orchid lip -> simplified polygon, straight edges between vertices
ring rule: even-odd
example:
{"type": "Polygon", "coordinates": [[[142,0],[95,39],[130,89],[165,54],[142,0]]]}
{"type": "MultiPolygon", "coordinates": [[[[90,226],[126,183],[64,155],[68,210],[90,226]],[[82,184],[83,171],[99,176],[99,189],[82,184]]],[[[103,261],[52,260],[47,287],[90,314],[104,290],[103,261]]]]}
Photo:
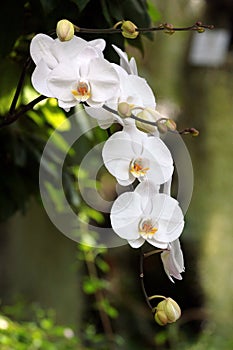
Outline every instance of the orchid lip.
{"type": "Polygon", "coordinates": [[[148,165],[148,161],[141,158],[135,158],[137,159],[133,159],[130,164],[130,172],[134,177],[139,178],[144,177],[149,169],[148,165]]]}
{"type": "Polygon", "coordinates": [[[142,219],[139,223],[139,232],[141,236],[145,239],[150,238],[152,238],[154,235],[158,230],[158,223],[153,223],[152,219],[148,218],[144,219],[142,219]]]}
{"type": "Polygon", "coordinates": [[[91,96],[91,90],[89,82],[86,80],[80,80],[76,86],[74,90],[73,88],[71,91],[73,95],[78,101],[83,102],[87,101],[91,96]]]}

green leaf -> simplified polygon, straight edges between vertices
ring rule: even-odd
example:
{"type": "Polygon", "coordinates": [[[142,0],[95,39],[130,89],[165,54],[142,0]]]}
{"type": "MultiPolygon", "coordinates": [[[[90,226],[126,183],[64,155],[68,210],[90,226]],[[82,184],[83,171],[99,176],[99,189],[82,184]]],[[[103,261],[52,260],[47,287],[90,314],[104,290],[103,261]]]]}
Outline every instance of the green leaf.
{"type": "Polygon", "coordinates": [[[154,23],[160,20],[161,19],[161,15],[160,13],[154,4],[151,0],[149,0],[147,1],[148,7],[148,12],[151,19],[154,23]]]}
{"type": "Polygon", "coordinates": [[[49,14],[50,13],[57,7],[58,7],[58,6],[60,2],[60,0],[40,0],[41,4],[45,14],[49,14]]]}
{"type": "Polygon", "coordinates": [[[20,70],[18,65],[10,60],[11,59],[5,59],[0,61],[0,78],[1,76],[0,83],[0,114],[3,115],[9,111],[10,105],[12,101],[18,81],[20,74],[20,70]]]}
{"type": "Polygon", "coordinates": [[[110,269],[109,264],[100,257],[98,256],[96,259],[96,264],[99,269],[104,273],[107,273],[110,269]]]}
{"type": "Polygon", "coordinates": [[[86,294],[93,294],[97,292],[99,290],[104,289],[108,286],[108,282],[106,280],[100,279],[93,277],[88,277],[84,280],[83,285],[83,289],[86,294]]]}
{"type": "Polygon", "coordinates": [[[109,12],[108,6],[107,5],[106,0],[101,0],[102,11],[106,21],[109,25],[110,26],[112,26],[113,25],[113,21],[111,16],[109,12]]]}
{"type": "Polygon", "coordinates": [[[6,56],[12,49],[14,44],[19,36],[22,34],[24,22],[24,2],[26,1],[21,0],[17,1],[13,1],[9,3],[8,1],[1,1],[0,22],[0,56],[6,56]]]}
{"type": "Polygon", "coordinates": [[[63,191],[61,191],[55,188],[51,183],[47,182],[46,181],[45,186],[49,194],[51,199],[55,206],[57,212],[59,213],[63,213],[64,211],[64,200],[63,202],[64,196],[63,191]]]}
{"type": "Polygon", "coordinates": [[[84,10],[85,6],[86,7],[90,0],[72,0],[72,2],[74,2],[78,7],[80,11],[80,12],[84,10]]]}
{"type": "Polygon", "coordinates": [[[110,305],[110,303],[107,299],[103,299],[99,304],[99,306],[109,317],[113,318],[117,318],[119,313],[118,313],[117,309],[110,305]]]}

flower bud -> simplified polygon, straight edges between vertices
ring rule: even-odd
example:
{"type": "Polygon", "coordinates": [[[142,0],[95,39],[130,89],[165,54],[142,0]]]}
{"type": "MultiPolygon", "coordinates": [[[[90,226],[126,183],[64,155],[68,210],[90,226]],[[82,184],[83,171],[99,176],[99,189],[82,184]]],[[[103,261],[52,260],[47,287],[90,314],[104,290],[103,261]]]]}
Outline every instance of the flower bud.
{"type": "Polygon", "coordinates": [[[198,33],[204,33],[205,31],[205,29],[201,27],[198,27],[197,30],[198,33]]]}
{"type": "Polygon", "coordinates": [[[156,310],[155,316],[156,316],[155,320],[159,319],[161,323],[164,323],[165,321],[165,316],[167,317],[167,322],[165,323],[171,323],[175,322],[179,319],[181,315],[181,311],[179,306],[171,297],[167,298],[162,301],[157,305],[156,310]],[[157,317],[156,315],[157,313],[157,317]]]}
{"type": "Polygon", "coordinates": [[[157,311],[154,316],[156,322],[161,326],[163,326],[167,324],[168,322],[167,316],[166,315],[164,311],[157,311]]]}
{"type": "Polygon", "coordinates": [[[118,112],[120,116],[124,118],[126,117],[130,117],[132,113],[131,110],[131,106],[126,102],[122,102],[118,104],[118,112]]]}
{"type": "Polygon", "coordinates": [[[123,23],[121,27],[122,31],[122,35],[126,38],[131,39],[135,39],[139,34],[139,32],[135,29],[137,29],[136,25],[132,22],[127,20],[128,21],[123,21],[123,23]]]}
{"type": "Polygon", "coordinates": [[[157,126],[159,133],[164,134],[168,131],[168,127],[167,127],[166,123],[162,122],[158,121],[160,122],[157,122],[157,126]]]}
{"type": "MultiPolygon", "coordinates": [[[[143,120],[152,122],[156,123],[157,121],[158,120],[162,118],[162,115],[158,112],[154,110],[151,108],[145,108],[142,112],[138,113],[137,116],[138,117],[143,120]]],[[[144,123],[141,121],[136,121],[136,125],[141,131],[149,133],[153,133],[158,130],[157,129],[156,125],[152,125],[144,123]]]]}
{"type": "Polygon", "coordinates": [[[165,123],[165,125],[166,125],[168,130],[171,131],[175,131],[176,129],[176,123],[171,119],[167,119],[165,123]]]}
{"type": "Polygon", "coordinates": [[[199,131],[197,129],[193,128],[191,128],[190,131],[193,137],[194,136],[195,137],[199,135],[199,131]]]}
{"type": "Polygon", "coordinates": [[[171,24],[167,23],[164,24],[165,31],[163,31],[167,34],[171,35],[175,33],[175,30],[173,28],[175,27],[171,24]]]}
{"type": "Polygon", "coordinates": [[[57,25],[56,32],[58,37],[60,41],[68,41],[72,39],[74,35],[74,25],[69,21],[65,19],[61,20],[57,23],[57,25]]]}

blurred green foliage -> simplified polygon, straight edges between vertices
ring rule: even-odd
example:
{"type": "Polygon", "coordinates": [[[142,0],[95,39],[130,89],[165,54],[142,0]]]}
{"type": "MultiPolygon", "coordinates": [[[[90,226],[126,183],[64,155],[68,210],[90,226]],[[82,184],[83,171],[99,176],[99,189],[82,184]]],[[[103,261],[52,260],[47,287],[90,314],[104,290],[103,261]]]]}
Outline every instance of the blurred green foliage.
{"type": "MultiPolygon", "coordinates": [[[[103,333],[99,333],[94,325],[90,323],[86,324],[82,331],[77,333],[73,327],[57,324],[55,314],[53,310],[48,310],[46,311],[38,307],[34,307],[34,315],[31,321],[16,321],[14,316],[17,306],[9,308],[13,317],[6,316],[0,312],[0,340],[1,350],[91,350],[95,349],[104,350],[108,348],[106,346],[107,342],[106,337],[103,333]]],[[[120,347],[123,345],[123,339],[116,335],[111,341],[120,347]]]]}
{"type": "Polygon", "coordinates": [[[80,346],[80,341],[71,328],[66,326],[56,325],[53,313],[51,312],[45,313],[42,309],[38,309],[35,321],[27,322],[17,322],[7,317],[0,314],[0,338],[1,350],[36,350],[40,349],[47,350],[60,350],[85,349],[80,346]]]}

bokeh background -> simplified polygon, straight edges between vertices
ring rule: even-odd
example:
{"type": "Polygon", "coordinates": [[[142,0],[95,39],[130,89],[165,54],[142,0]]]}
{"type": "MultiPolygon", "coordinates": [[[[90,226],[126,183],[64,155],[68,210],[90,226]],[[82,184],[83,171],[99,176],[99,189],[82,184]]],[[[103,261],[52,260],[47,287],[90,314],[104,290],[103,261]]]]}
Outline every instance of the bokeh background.
{"type": "MultiPolygon", "coordinates": [[[[200,131],[199,137],[183,136],[193,162],[194,176],[194,190],[192,200],[186,216],[186,225],[181,241],[184,253],[186,270],[182,280],[172,284],[164,274],[159,257],[153,256],[145,261],[145,281],[149,294],[163,294],[173,297],[183,309],[180,321],[166,327],[160,327],[155,323],[141,291],[139,277],[139,252],[127,246],[100,250],[81,245],[67,238],[55,228],[48,218],[39,197],[38,172],[40,156],[46,141],[52,132],[69,114],[64,114],[52,99],[20,117],[18,121],[0,129],[0,220],[0,348],[4,350],[46,349],[111,349],[153,349],[230,350],[233,346],[232,326],[233,298],[232,250],[233,242],[232,230],[233,198],[232,174],[233,104],[233,4],[231,0],[155,0],[95,1],[21,0],[2,3],[0,17],[0,124],[9,111],[11,101],[24,63],[28,55],[28,49],[31,38],[39,32],[49,33],[54,30],[57,20],[66,18],[83,27],[103,28],[111,26],[122,18],[131,20],[141,27],[167,22],[179,26],[190,26],[198,20],[215,26],[216,30],[200,34],[192,31],[178,32],[171,35],[159,32],[134,42],[125,40],[118,35],[105,37],[108,43],[106,54],[111,60],[117,60],[110,45],[114,42],[136,58],[140,76],[145,77],[155,93],[158,109],[175,120],[179,128],[194,127],[200,131]],[[204,44],[199,39],[205,36],[204,44]]],[[[76,147],[64,167],[64,183],[70,203],[81,216],[101,225],[108,224],[108,218],[95,212],[82,203],[77,181],[78,164],[82,157],[94,144],[106,138],[105,131],[98,130],[93,138],[83,138],[81,147],[76,147]]],[[[115,185],[111,177],[102,171],[98,180],[100,193],[108,200],[115,196],[115,185]]],[[[29,69],[17,107],[27,103],[37,95],[29,83],[33,65],[29,69]]],[[[59,207],[59,193],[54,189],[49,190],[55,205],[59,207]]],[[[58,140],[58,147],[62,148],[62,140],[58,140]]]]}

